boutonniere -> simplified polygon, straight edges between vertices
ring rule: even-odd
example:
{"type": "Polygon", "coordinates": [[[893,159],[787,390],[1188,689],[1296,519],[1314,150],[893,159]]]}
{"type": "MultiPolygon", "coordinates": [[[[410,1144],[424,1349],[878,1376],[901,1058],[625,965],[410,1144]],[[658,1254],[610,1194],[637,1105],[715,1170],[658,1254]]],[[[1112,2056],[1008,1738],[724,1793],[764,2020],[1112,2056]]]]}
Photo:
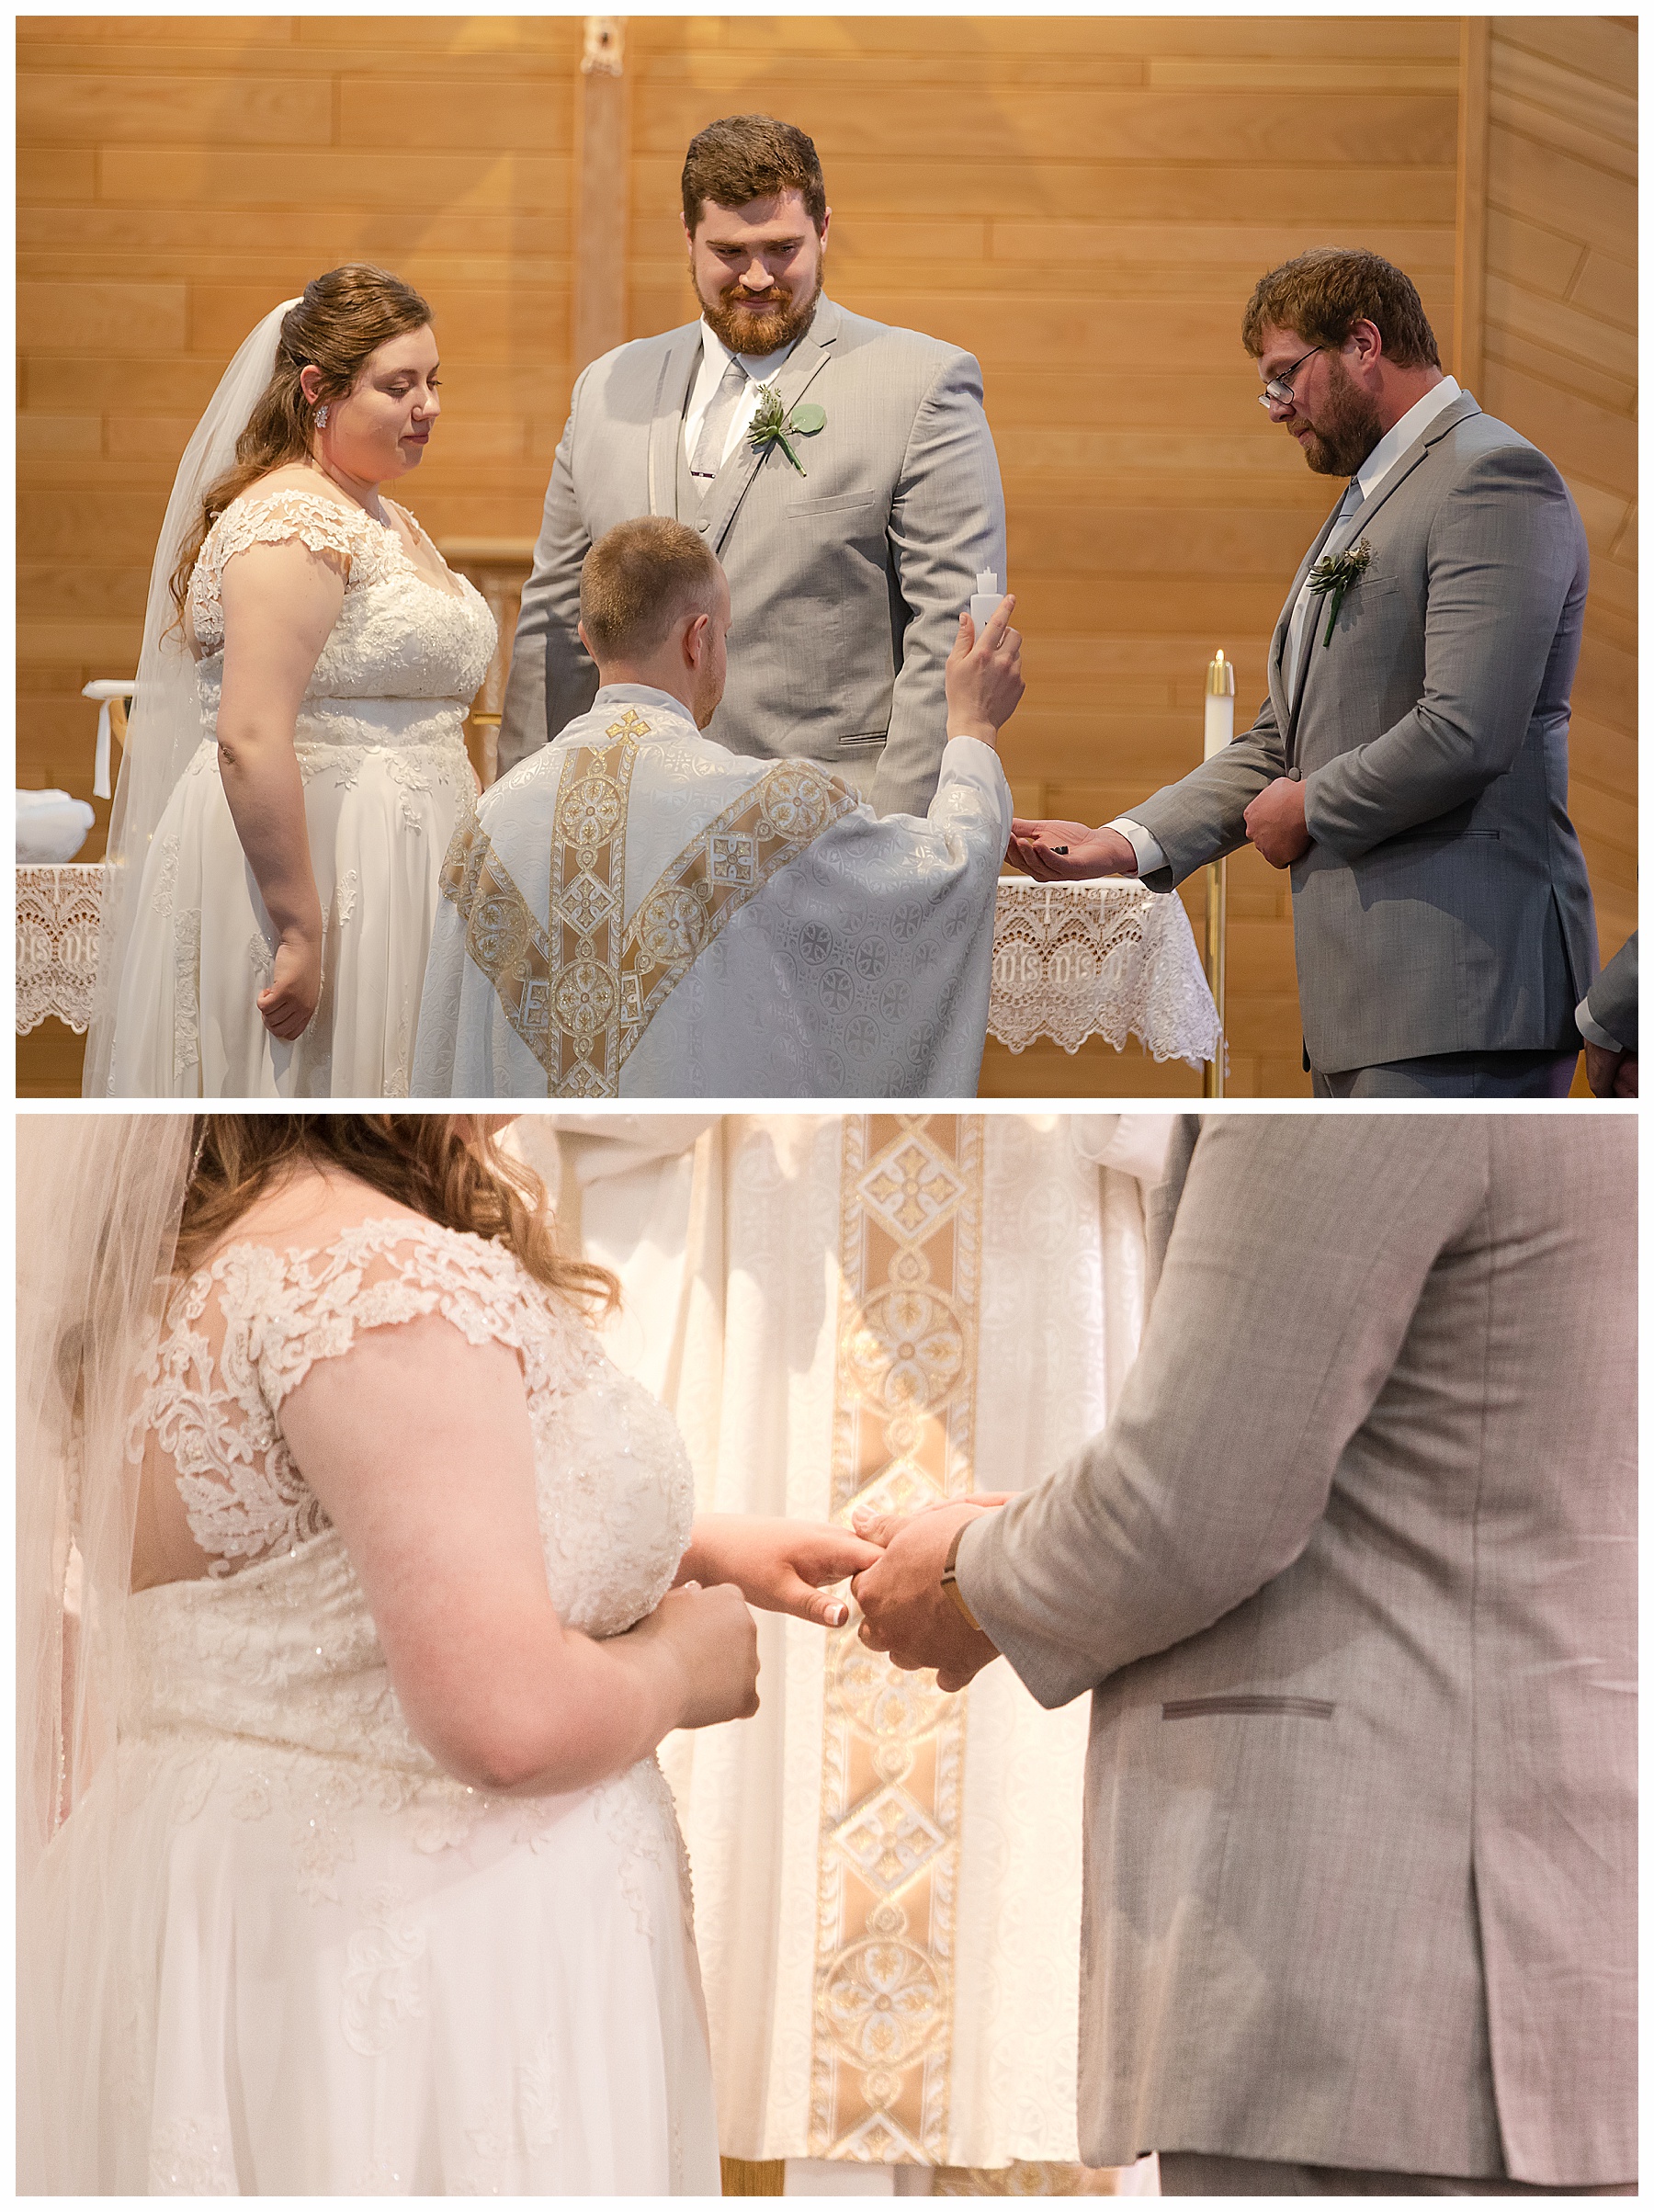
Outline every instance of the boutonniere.
{"type": "Polygon", "coordinates": [[[1330,646],[1332,631],[1343,596],[1362,577],[1373,558],[1373,549],[1365,534],[1357,542],[1335,556],[1323,555],[1312,567],[1308,580],[1310,592],[1317,596],[1331,596],[1331,605],[1322,647],[1330,646]]]}
{"type": "Polygon", "coordinates": [[[823,428],[827,418],[823,408],[815,403],[802,403],[784,413],[778,394],[771,384],[760,384],[760,402],[750,430],[752,445],[762,455],[772,446],[778,446],[799,475],[807,474],[790,443],[791,437],[812,435],[823,428]]]}

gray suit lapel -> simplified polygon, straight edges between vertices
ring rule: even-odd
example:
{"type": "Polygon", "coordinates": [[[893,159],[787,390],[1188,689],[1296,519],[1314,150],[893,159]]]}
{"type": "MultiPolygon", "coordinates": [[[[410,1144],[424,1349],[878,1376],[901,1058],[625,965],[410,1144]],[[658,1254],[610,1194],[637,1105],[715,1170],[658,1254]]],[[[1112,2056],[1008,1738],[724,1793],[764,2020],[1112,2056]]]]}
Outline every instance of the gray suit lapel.
{"type": "MultiPolygon", "coordinates": [[[[1415,442],[1399,456],[1373,495],[1356,509],[1349,523],[1344,542],[1354,545],[1389,497],[1422,462],[1432,448],[1457,424],[1481,412],[1478,403],[1467,393],[1463,394],[1432,421],[1415,442]]],[[[1290,764],[1297,720],[1301,709],[1308,671],[1314,664],[1314,641],[1320,623],[1312,621],[1306,624],[1306,644],[1289,688],[1286,756],[1290,764]]],[[[1336,509],[1294,583],[1294,599],[1308,567],[1318,555],[1338,516],[1336,509]]]]}
{"type": "Polygon", "coordinates": [[[1336,522],[1343,494],[1340,502],[1330,514],[1297,570],[1278,620],[1271,650],[1269,664],[1269,685],[1278,729],[1289,734],[1296,687],[1283,663],[1293,614],[1305,578],[1320,554],[1336,522]]]}
{"type": "Polygon", "coordinates": [[[678,456],[683,444],[682,428],[685,403],[701,354],[701,325],[698,322],[671,335],[663,353],[648,437],[648,484],[650,515],[672,517],[678,516],[678,456]]]}
{"type": "MultiPolygon", "coordinates": [[[[708,496],[706,537],[715,552],[719,550],[740,504],[762,465],[791,471],[786,457],[769,448],[761,451],[753,447],[750,437],[743,437],[724,464],[708,496]]],[[[839,330],[839,310],[824,296],[820,301],[810,329],[799,341],[773,381],[784,412],[791,409],[827,362],[839,330]]]]}

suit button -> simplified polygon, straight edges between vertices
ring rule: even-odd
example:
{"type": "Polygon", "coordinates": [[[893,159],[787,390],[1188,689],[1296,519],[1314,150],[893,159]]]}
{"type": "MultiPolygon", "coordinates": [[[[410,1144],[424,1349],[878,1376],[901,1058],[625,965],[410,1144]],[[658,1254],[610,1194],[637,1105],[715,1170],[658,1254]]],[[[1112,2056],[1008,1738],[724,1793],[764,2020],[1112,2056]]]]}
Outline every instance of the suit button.
{"type": "Polygon", "coordinates": [[[698,529],[704,535],[709,527],[709,517],[700,517],[697,523],[698,529]]]}

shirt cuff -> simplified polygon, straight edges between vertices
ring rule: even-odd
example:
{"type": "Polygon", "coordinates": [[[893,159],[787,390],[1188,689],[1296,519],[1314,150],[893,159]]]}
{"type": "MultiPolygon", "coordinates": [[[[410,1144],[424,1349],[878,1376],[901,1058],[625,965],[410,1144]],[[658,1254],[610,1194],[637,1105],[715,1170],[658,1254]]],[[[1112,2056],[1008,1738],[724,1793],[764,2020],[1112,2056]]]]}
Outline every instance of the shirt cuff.
{"type": "Polygon", "coordinates": [[[1592,1019],[1589,1013],[1589,996],[1580,1002],[1575,1014],[1576,1024],[1584,1040],[1602,1049],[1618,1053],[1627,1049],[1599,1024],[1592,1019]]]}
{"type": "Polygon", "coordinates": [[[1150,833],[1128,817],[1116,817],[1105,825],[1124,836],[1132,846],[1137,858],[1139,879],[1167,868],[1168,864],[1161,847],[1150,833]]]}

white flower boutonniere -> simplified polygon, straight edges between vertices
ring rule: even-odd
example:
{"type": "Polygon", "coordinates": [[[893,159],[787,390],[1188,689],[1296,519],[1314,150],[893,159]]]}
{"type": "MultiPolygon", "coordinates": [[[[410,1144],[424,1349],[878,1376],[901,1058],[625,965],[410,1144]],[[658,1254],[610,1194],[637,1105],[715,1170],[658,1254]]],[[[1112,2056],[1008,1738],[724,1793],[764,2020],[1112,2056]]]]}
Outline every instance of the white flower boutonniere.
{"type": "Polygon", "coordinates": [[[1308,580],[1310,592],[1317,596],[1330,596],[1331,602],[1327,628],[1323,637],[1323,648],[1330,646],[1332,631],[1343,596],[1361,579],[1374,556],[1370,542],[1364,534],[1357,543],[1335,556],[1322,556],[1312,567],[1308,580]]]}
{"type": "Polygon", "coordinates": [[[750,430],[751,443],[762,454],[772,446],[778,446],[799,475],[807,474],[790,443],[791,437],[814,435],[826,425],[825,410],[814,403],[801,403],[789,411],[784,411],[774,386],[761,383],[759,404],[750,430]]]}

